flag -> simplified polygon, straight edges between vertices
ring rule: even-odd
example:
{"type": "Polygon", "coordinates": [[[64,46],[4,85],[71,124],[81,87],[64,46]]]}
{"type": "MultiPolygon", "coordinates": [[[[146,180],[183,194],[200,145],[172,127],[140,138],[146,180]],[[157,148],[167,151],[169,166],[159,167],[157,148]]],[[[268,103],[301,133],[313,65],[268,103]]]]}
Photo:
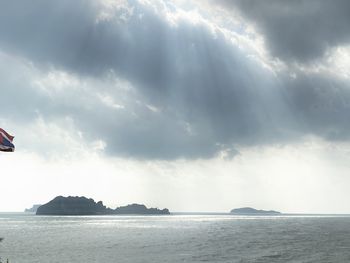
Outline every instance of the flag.
{"type": "Polygon", "coordinates": [[[14,144],[12,142],[14,138],[14,136],[12,136],[6,132],[6,131],[1,128],[0,129],[0,151],[7,152],[13,152],[15,148],[14,144]]]}

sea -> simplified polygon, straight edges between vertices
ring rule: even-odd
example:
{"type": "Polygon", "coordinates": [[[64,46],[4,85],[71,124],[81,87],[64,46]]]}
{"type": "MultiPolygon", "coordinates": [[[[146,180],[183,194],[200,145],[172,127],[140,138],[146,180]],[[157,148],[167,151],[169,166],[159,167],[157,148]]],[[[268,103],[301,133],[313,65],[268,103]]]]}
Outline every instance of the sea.
{"type": "Polygon", "coordinates": [[[37,216],[33,214],[21,213],[0,213],[0,237],[4,238],[0,245],[0,255],[3,263],[8,259],[10,263],[115,263],[139,263],[214,262],[264,262],[268,263],[279,262],[350,262],[350,216],[328,215],[292,215],[270,216],[235,216],[227,214],[174,214],[167,216],[37,216]]]}

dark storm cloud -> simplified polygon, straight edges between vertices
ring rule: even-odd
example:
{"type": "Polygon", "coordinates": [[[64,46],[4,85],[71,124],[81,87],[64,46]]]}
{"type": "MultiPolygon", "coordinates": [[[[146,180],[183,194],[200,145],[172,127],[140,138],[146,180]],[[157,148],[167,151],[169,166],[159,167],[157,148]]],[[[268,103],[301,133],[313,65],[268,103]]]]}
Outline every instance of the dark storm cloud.
{"type": "Polygon", "coordinates": [[[292,102],[291,109],[293,113],[299,120],[299,129],[305,133],[315,134],[331,141],[342,141],[350,139],[349,128],[350,130],[350,84],[348,80],[344,81],[320,74],[304,74],[300,73],[297,79],[291,79],[285,82],[285,87],[289,95],[292,102]]]}
{"type": "MultiPolygon", "coordinates": [[[[38,114],[50,122],[68,115],[89,140],[103,139],[107,144],[106,151],[113,155],[150,159],[199,158],[210,158],[222,150],[235,152],[235,147],[288,142],[309,133],[319,135],[329,139],[346,139],[349,94],[346,90],[348,84],[334,81],[330,78],[300,73],[296,79],[284,75],[276,76],[248,56],[247,52],[235,46],[220,32],[213,33],[207,26],[181,19],[173,26],[158,12],[163,8],[160,4],[157,12],[151,6],[129,1],[132,8],[122,7],[115,9],[111,16],[101,19],[102,6],[96,1],[52,1],[36,0],[31,2],[15,1],[1,1],[0,18],[0,49],[7,54],[9,62],[12,56],[21,57],[34,63],[38,76],[31,76],[20,67],[3,62],[2,83],[6,92],[13,95],[13,102],[5,101],[6,110],[13,119],[30,121],[38,114]],[[53,70],[65,71],[83,82],[80,87],[75,87],[67,81],[63,92],[48,96],[38,89],[38,85],[29,82],[53,70]],[[116,101],[121,101],[125,109],[117,110],[104,104],[98,98],[100,93],[106,94],[116,101]],[[108,74],[130,82],[132,89],[124,90],[107,78],[108,74]]],[[[50,92],[52,83],[44,87],[50,92]]]]}
{"type": "Polygon", "coordinates": [[[346,0],[323,1],[317,0],[303,0],[291,1],[269,0],[265,1],[253,0],[213,0],[214,2],[222,4],[226,7],[238,9],[247,18],[252,21],[257,29],[265,38],[271,54],[287,61],[291,61],[308,62],[323,56],[326,51],[330,48],[348,43],[350,39],[350,17],[349,13],[350,7],[350,2],[346,0]]]}

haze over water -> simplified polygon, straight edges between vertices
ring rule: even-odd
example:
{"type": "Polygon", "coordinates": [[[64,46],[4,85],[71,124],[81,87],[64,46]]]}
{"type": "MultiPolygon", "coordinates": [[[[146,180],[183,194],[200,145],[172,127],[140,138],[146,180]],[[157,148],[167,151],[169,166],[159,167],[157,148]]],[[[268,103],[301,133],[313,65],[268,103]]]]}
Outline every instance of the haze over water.
{"type": "Polygon", "coordinates": [[[105,262],[128,262],[132,263],[143,262],[157,263],[166,262],[310,262],[350,262],[350,216],[253,216],[209,215],[136,216],[69,216],[63,217],[57,216],[37,216],[20,213],[14,214],[1,214],[0,216],[0,233],[5,239],[0,246],[0,254],[3,259],[9,258],[11,263],[58,262],[80,263],[105,262]]]}

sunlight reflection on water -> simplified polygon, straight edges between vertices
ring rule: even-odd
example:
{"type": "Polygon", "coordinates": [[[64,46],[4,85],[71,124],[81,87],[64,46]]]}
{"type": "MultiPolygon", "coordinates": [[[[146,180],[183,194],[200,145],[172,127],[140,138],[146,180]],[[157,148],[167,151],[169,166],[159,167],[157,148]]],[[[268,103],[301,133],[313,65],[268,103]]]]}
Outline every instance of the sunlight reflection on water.
{"type": "Polygon", "coordinates": [[[9,258],[11,263],[58,262],[83,263],[96,262],[199,262],[205,261],[212,262],[350,262],[350,216],[322,216],[302,215],[260,216],[201,215],[141,216],[56,216],[52,217],[23,214],[0,214],[0,236],[5,238],[0,247],[0,255],[4,258],[9,258]]]}

